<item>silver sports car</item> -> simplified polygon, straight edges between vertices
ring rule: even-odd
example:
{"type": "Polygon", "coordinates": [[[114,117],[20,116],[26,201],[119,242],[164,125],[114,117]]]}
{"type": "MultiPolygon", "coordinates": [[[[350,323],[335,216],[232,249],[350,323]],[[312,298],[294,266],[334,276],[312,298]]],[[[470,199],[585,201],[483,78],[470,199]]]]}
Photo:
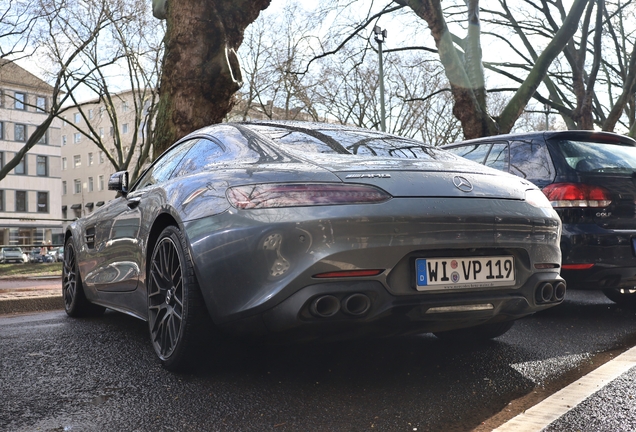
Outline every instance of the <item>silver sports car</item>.
{"type": "Polygon", "coordinates": [[[165,368],[173,370],[185,367],[207,333],[219,330],[232,335],[295,340],[328,339],[432,332],[440,338],[472,340],[498,337],[510,328],[514,320],[560,303],[565,295],[565,283],[559,275],[561,256],[559,245],[561,222],[543,193],[524,179],[493,170],[410,139],[368,130],[327,124],[288,122],[217,124],[187,135],[164,153],[130,186],[126,171],[113,174],[108,186],[120,194],[91,215],[71,223],[65,234],[63,293],[67,313],[71,316],[99,315],[107,307],[148,321],[153,347],[165,368]]]}

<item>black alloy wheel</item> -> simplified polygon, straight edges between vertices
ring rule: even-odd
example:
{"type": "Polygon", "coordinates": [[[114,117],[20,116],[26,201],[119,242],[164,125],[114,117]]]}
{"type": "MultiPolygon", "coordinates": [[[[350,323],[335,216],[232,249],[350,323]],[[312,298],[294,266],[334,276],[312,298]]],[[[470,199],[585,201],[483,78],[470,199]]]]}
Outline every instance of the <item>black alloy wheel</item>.
{"type": "Polygon", "coordinates": [[[104,307],[90,303],[87,299],[85,295],[82,282],[78,270],[77,256],[73,244],[72,237],[69,237],[65,245],[62,275],[62,292],[66,314],[72,317],[77,317],[98,316],[104,313],[105,309],[104,307]]]}
{"type": "Polygon", "coordinates": [[[606,289],[602,291],[606,296],[608,298],[619,305],[628,308],[636,308],[636,287],[632,288],[618,288],[606,289]]]}
{"type": "Polygon", "coordinates": [[[201,348],[201,335],[205,327],[207,313],[203,307],[203,300],[196,279],[190,256],[185,253],[186,243],[183,235],[175,226],[168,226],[161,233],[153,250],[150,264],[148,282],[148,315],[150,335],[154,350],[165,368],[172,371],[180,371],[189,367],[196,356],[197,351],[201,348]]]}

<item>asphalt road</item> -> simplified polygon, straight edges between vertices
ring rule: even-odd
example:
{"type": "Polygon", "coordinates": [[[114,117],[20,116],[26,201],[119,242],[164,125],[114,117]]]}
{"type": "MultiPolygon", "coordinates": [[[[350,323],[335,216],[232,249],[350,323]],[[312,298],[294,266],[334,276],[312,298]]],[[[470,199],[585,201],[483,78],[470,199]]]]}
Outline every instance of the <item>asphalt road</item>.
{"type": "MultiPolygon", "coordinates": [[[[220,430],[225,431],[356,431],[360,430],[419,431],[488,430],[518,413],[636,343],[636,312],[619,308],[597,292],[569,292],[565,304],[519,322],[505,336],[481,346],[458,346],[442,343],[431,335],[322,345],[267,346],[212,343],[192,374],[177,375],[164,371],[155,359],[144,322],[111,311],[98,319],[70,319],[62,311],[0,318],[0,430],[17,431],[172,431],[220,430]]],[[[586,429],[571,412],[552,425],[552,430],[605,430],[601,427],[586,429]]],[[[607,388],[608,395],[630,396],[633,374],[625,374],[616,386],[607,388]]],[[[595,411],[603,416],[606,404],[615,404],[602,395],[591,398],[585,412],[595,411]]],[[[631,414],[620,409],[615,418],[631,414]]]]}

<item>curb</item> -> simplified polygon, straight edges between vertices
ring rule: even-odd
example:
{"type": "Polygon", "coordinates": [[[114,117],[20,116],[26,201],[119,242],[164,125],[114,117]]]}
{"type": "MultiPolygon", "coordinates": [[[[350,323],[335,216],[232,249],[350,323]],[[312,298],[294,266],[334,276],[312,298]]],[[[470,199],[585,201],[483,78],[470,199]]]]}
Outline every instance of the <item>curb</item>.
{"type": "Polygon", "coordinates": [[[30,297],[24,298],[4,299],[0,300],[0,315],[4,315],[22,313],[39,312],[64,309],[64,303],[61,295],[52,296],[30,297]]]}

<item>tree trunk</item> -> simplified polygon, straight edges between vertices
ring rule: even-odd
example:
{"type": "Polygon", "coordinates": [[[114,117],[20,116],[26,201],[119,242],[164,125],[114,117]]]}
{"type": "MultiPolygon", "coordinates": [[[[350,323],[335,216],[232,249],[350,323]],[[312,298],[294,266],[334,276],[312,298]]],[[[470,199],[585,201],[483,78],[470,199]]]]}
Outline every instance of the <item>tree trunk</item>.
{"type": "Polygon", "coordinates": [[[159,155],[178,139],[195,130],[210,124],[221,122],[234,104],[234,95],[241,85],[241,70],[236,52],[242,41],[245,28],[257,18],[260,12],[269,6],[271,0],[173,0],[167,3],[166,17],[167,23],[159,108],[157,118],[156,138],[154,147],[155,157],[159,155]]]}
{"type": "MultiPolygon", "coordinates": [[[[418,16],[426,21],[437,46],[441,61],[450,84],[455,103],[453,109],[453,114],[460,120],[465,139],[494,135],[498,132],[496,124],[480,103],[480,99],[485,101],[485,97],[480,96],[479,87],[483,85],[478,78],[479,74],[473,63],[470,65],[472,74],[476,81],[477,88],[474,88],[469,75],[458,51],[455,47],[452,37],[444,18],[440,0],[401,0],[396,3],[408,5],[418,16]]],[[[469,37],[479,37],[479,18],[477,13],[473,13],[469,15],[470,24],[478,26],[469,32],[469,37]]],[[[468,63],[477,59],[481,64],[479,41],[471,41],[477,46],[473,46],[472,57],[468,59],[468,63]]],[[[470,5],[473,12],[478,10],[478,0],[473,0],[470,5]]]]}

